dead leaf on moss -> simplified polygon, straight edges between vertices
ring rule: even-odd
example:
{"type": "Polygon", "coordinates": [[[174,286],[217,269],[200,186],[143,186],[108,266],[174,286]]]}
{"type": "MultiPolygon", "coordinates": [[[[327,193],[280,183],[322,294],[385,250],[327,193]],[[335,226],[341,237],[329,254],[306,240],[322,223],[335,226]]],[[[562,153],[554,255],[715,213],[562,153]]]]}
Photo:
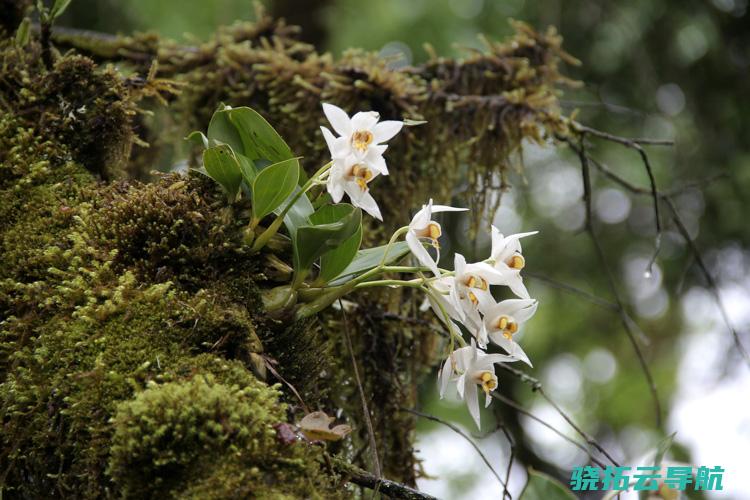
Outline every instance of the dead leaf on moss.
{"type": "Polygon", "coordinates": [[[324,441],[338,441],[352,431],[349,425],[338,425],[332,428],[330,426],[336,417],[330,417],[325,413],[321,411],[316,411],[305,416],[299,424],[300,430],[308,440],[315,441],[323,440],[324,441]]]}

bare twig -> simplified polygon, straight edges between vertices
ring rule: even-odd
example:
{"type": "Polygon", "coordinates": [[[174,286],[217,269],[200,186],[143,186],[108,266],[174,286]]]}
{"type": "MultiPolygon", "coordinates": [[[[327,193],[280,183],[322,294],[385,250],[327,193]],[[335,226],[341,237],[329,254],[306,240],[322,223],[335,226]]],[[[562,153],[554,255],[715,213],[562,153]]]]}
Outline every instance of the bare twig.
{"type": "Polygon", "coordinates": [[[487,458],[475,442],[464,432],[457,426],[435,416],[412,409],[406,408],[400,408],[400,410],[408,412],[418,416],[444,425],[463,437],[474,449],[503,487],[506,488],[506,483],[495,470],[487,458]]]}
{"type": "Polygon", "coordinates": [[[508,465],[506,469],[506,474],[504,487],[503,494],[503,499],[507,498],[512,499],[510,492],[508,491],[510,476],[515,455],[515,442],[506,426],[504,422],[500,422],[500,428],[509,444],[509,458],[508,465]]]}
{"type": "Polygon", "coordinates": [[[524,270],[524,276],[544,283],[554,288],[562,290],[579,296],[587,300],[592,303],[609,310],[617,312],[618,308],[616,304],[601,298],[586,291],[563,282],[558,281],[538,273],[535,273],[524,270]]]}
{"type": "Polygon", "coordinates": [[[589,445],[593,447],[601,453],[616,466],[620,465],[594,438],[582,429],[560,408],[558,404],[551,399],[545,392],[540,381],[535,378],[530,376],[522,371],[512,367],[504,363],[496,365],[513,374],[523,382],[531,386],[532,391],[536,392],[542,396],[563,418],[589,445]]]}
{"type": "Polygon", "coordinates": [[[568,436],[540,418],[522,407],[511,399],[504,396],[496,391],[490,393],[493,398],[500,401],[514,409],[520,413],[539,423],[549,429],[560,437],[578,448],[588,455],[590,460],[597,465],[603,468],[607,466],[592,454],[590,450],[583,444],[568,436]]]}
{"type": "Polygon", "coordinates": [[[574,127],[579,133],[588,134],[613,142],[632,148],[634,144],[636,145],[674,146],[674,141],[670,140],[666,140],[645,138],[628,138],[619,136],[595,129],[594,129],[574,121],[574,127]]]}
{"type": "MultiPolygon", "coordinates": [[[[658,193],[652,167],[648,156],[642,146],[642,144],[653,145],[665,145],[669,146],[673,145],[673,141],[624,138],[575,123],[574,125],[580,134],[580,146],[578,152],[584,172],[584,178],[588,176],[588,159],[585,150],[585,146],[584,142],[587,134],[593,135],[622,145],[636,151],[640,156],[648,177],[650,185],[655,217],[656,230],[655,245],[655,250],[647,266],[648,273],[652,272],[653,263],[654,263],[660,251],[662,232],[659,204],[658,193]]],[[[588,199],[587,215],[590,215],[590,198],[588,199]]],[[[586,201],[586,192],[583,197],[586,201]]],[[[589,197],[590,195],[590,184],[589,186],[589,197]]]]}
{"type": "MultiPolygon", "coordinates": [[[[584,194],[583,199],[586,206],[586,224],[585,228],[591,239],[601,264],[605,271],[611,292],[615,300],[622,325],[635,352],[650,391],[654,406],[656,426],[661,428],[662,420],[662,411],[657,388],[654,380],[644,356],[636,339],[636,332],[633,326],[634,322],[627,313],[623,301],[617,288],[615,277],[607,262],[605,254],[593,225],[593,221],[591,217],[591,185],[589,165],[590,159],[586,151],[584,137],[581,138],[578,146],[571,141],[566,139],[567,144],[578,154],[581,163],[582,181],[584,188],[584,194]]],[[[651,193],[654,197],[657,223],[657,248],[651,263],[655,259],[660,244],[661,226],[659,221],[658,204],[658,192],[653,182],[651,193]]],[[[647,162],[647,155],[643,154],[647,162]]],[[[650,163],[647,168],[650,172],[650,163]]]]}
{"type": "Polygon", "coordinates": [[[378,478],[382,477],[382,473],[377,449],[374,431],[368,407],[357,364],[349,331],[347,315],[344,307],[340,299],[338,299],[339,305],[342,315],[343,320],[345,341],[352,363],[355,380],[357,384],[362,404],[365,422],[367,427],[375,472],[378,478]]]}
{"type": "MultiPolygon", "coordinates": [[[[707,284],[716,302],[726,326],[732,336],[737,349],[750,367],[750,355],[742,343],[738,333],[732,324],[720,295],[718,287],[706,264],[701,252],[691,237],[680,216],[673,202],[672,197],[687,189],[707,184],[723,177],[724,173],[707,177],[703,182],[699,181],[691,182],[680,188],[666,192],[657,192],[659,199],[663,201],[670,210],[673,222],[690,249],[707,284]]],[[[634,194],[645,195],[650,195],[650,190],[634,184],[620,176],[601,162],[589,157],[590,163],[611,180],[634,194]]]]}
{"type": "Polygon", "coordinates": [[[400,483],[377,477],[349,463],[337,458],[332,457],[331,461],[334,468],[340,473],[348,477],[350,482],[366,488],[375,489],[392,498],[408,500],[438,500],[432,496],[400,483]]]}
{"type": "Polygon", "coordinates": [[[727,311],[721,299],[718,287],[707,267],[700,252],[691,237],[670,197],[665,195],[662,198],[672,213],[672,219],[681,234],[690,248],[701,271],[716,302],[724,322],[732,335],[735,344],[739,352],[750,366],[750,356],[742,343],[738,333],[732,324],[727,311]]]}

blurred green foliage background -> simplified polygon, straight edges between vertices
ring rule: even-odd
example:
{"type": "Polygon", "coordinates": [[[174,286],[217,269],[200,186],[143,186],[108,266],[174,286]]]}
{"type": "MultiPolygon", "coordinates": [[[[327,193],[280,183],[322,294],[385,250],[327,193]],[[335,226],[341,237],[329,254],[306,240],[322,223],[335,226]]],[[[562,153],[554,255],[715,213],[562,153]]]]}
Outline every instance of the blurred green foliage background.
{"type": "MultiPolygon", "coordinates": [[[[747,0],[620,0],[604,2],[589,0],[380,0],[374,3],[357,0],[266,1],[269,11],[303,27],[302,38],[337,55],[352,46],[400,57],[393,65],[417,64],[428,58],[422,44],[428,43],[441,55],[460,57],[469,47],[481,47],[478,33],[497,40],[510,33],[509,18],[524,20],[539,30],[553,24],[564,37],[564,47],[583,64],[566,72],[585,84],[561,97],[565,110],[592,127],[625,136],[675,139],[675,147],[648,147],[659,187],[666,190],[700,181],[674,199],[728,302],[729,315],[747,344],[749,299],[747,199],[750,182],[750,38],[747,0]]],[[[650,197],[630,195],[599,175],[594,177],[595,224],[620,290],[644,334],[640,342],[657,383],[665,413],[664,428],[655,429],[653,407],[638,362],[616,314],[579,295],[563,292],[542,279],[528,278],[530,290],[542,302],[537,315],[529,325],[522,343],[536,366],[529,372],[540,379],[555,400],[628,465],[666,434],[678,430],[674,457],[701,465],[738,463],[729,451],[708,447],[707,440],[749,444],[747,417],[748,376],[691,256],[663,209],[664,245],[650,278],[644,274],[654,246],[654,216],[650,197]],[[724,403],[701,399],[735,387],[735,394],[724,403]],[[745,427],[732,420],[724,423],[709,411],[738,414],[745,427]],[[725,434],[695,434],[702,424],[715,428],[719,424],[725,434]],[[698,415],[692,405],[700,405],[707,413],[698,415]]],[[[525,149],[523,171],[514,177],[494,222],[505,232],[539,229],[541,234],[524,242],[529,273],[571,285],[610,302],[612,298],[605,275],[583,226],[582,189],[578,161],[564,146],[525,149]]],[[[129,0],[74,0],[60,25],[111,32],[154,31],[166,37],[207,39],[219,25],[252,18],[253,8],[248,0],[129,0]]],[[[420,438],[427,473],[443,475],[444,482],[426,481],[423,486],[443,496],[495,497],[485,487],[497,487],[482,464],[469,457],[457,464],[442,463],[433,455],[462,445],[440,425],[425,421],[420,438]]],[[[493,411],[515,431],[517,459],[565,479],[569,467],[585,463],[585,456],[496,401],[493,411]]],[[[592,139],[590,153],[632,182],[645,187],[648,181],[637,152],[608,142],[592,139]]],[[[501,378],[501,390],[564,430],[558,416],[526,387],[507,376],[501,378]]],[[[425,410],[461,424],[474,433],[466,408],[437,400],[432,379],[423,388],[425,410]]],[[[508,445],[486,411],[483,417],[487,434],[481,444],[499,470],[506,469],[508,445]]],[[[481,259],[489,242],[480,239],[475,246],[450,248],[481,259]]],[[[466,230],[460,217],[451,217],[453,242],[466,230]]],[[[523,468],[514,468],[514,490],[523,482],[523,468]]]]}

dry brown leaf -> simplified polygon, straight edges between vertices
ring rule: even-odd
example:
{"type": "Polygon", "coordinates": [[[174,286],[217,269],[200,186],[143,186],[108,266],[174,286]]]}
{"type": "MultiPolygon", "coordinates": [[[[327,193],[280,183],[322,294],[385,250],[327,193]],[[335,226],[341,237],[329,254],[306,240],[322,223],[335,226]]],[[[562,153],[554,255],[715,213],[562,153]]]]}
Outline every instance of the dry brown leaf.
{"type": "Polygon", "coordinates": [[[315,441],[321,440],[328,441],[338,441],[351,432],[351,428],[347,425],[339,425],[332,428],[330,426],[336,417],[330,417],[325,413],[321,411],[316,411],[305,416],[299,424],[300,430],[308,440],[315,441]]]}

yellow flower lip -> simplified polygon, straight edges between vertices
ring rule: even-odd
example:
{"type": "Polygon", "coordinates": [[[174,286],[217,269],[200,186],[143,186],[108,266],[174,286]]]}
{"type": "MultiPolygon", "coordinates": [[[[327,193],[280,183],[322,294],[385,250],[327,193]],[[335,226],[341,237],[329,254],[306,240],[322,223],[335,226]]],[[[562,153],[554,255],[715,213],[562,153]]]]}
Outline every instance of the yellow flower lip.
{"type": "Polygon", "coordinates": [[[502,335],[508,340],[512,340],[512,336],[518,331],[518,323],[511,318],[507,316],[503,315],[498,318],[495,324],[496,328],[501,331],[502,335]]]}
{"type": "Polygon", "coordinates": [[[505,262],[512,269],[522,270],[525,266],[525,261],[524,257],[520,254],[515,254],[505,262]]]}
{"type": "Polygon", "coordinates": [[[483,290],[488,290],[489,286],[487,282],[484,278],[472,275],[470,275],[465,281],[464,283],[467,287],[472,288],[477,288],[483,290]]]}
{"type": "Polygon", "coordinates": [[[360,152],[364,152],[367,148],[373,141],[374,137],[372,132],[367,130],[358,130],[352,134],[351,139],[351,145],[360,152]]]}
{"type": "Polygon", "coordinates": [[[367,191],[367,183],[374,177],[372,171],[367,167],[361,164],[356,164],[351,167],[349,174],[355,181],[362,191],[367,191]]]}
{"type": "Polygon", "coordinates": [[[493,373],[488,371],[480,372],[476,378],[477,383],[482,386],[483,391],[488,394],[496,388],[497,384],[496,379],[493,373]]]}
{"type": "Polygon", "coordinates": [[[439,248],[438,239],[442,236],[442,231],[441,227],[437,222],[431,221],[425,228],[416,232],[417,236],[422,238],[426,238],[430,239],[434,247],[439,248]]]}

